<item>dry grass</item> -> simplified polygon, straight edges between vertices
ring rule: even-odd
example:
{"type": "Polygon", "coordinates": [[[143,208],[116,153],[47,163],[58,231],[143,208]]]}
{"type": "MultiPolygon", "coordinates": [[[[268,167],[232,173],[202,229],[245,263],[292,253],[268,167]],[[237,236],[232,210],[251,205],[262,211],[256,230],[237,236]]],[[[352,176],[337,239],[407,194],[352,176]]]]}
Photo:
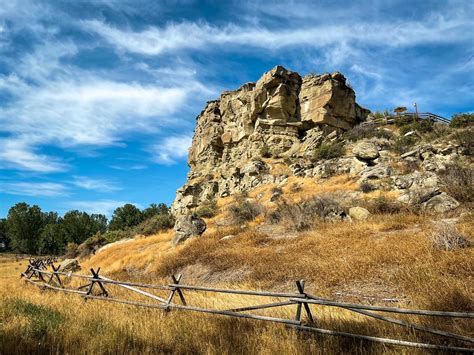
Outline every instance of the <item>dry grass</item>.
{"type": "MultiPolygon", "coordinates": [[[[175,248],[170,247],[171,231],[114,245],[81,262],[84,274],[91,267],[101,267],[101,273],[114,278],[165,284],[172,273],[183,273],[185,282],[235,288],[268,289],[283,291],[295,291],[294,280],[305,279],[307,292],[330,298],[345,294],[344,301],[369,302],[361,296],[397,298],[399,307],[473,311],[474,299],[472,281],[474,270],[474,248],[470,247],[449,251],[435,250],[429,237],[436,226],[426,217],[409,213],[373,214],[364,222],[316,222],[312,230],[278,236],[265,228],[265,215],[243,226],[220,227],[216,222],[226,217],[225,207],[220,214],[207,220],[209,227],[202,237],[189,240],[175,248]],[[221,241],[227,234],[235,237],[221,241]]],[[[270,354],[343,353],[423,353],[412,349],[389,347],[341,338],[326,337],[294,332],[278,325],[175,311],[169,313],[95,301],[84,302],[77,296],[38,290],[31,285],[26,286],[17,278],[27,262],[0,257],[0,353],[197,353],[201,354],[260,353],[270,354]]],[[[417,341],[434,342],[438,339],[330,307],[313,306],[319,327],[417,341]]],[[[331,191],[357,191],[357,183],[350,178],[337,177],[322,183],[293,177],[283,189],[284,196],[294,201],[331,191]],[[295,182],[302,185],[301,192],[290,193],[291,185],[295,182]]],[[[258,298],[230,295],[192,294],[186,292],[186,299],[193,305],[218,307],[222,309],[258,303],[258,298]]],[[[403,319],[470,336],[474,335],[473,323],[466,320],[455,321],[408,316],[403,319]]],[[[459,232],[472,242],[474,238],[473,216],[470,212],[455,222],[459,232]]],[[[261,314],[294,318],[293,306],[285,309],[270,309],[261,314]]],[[[249,192],[252,199],[263,193],[262,201],[270,198],[272,185],[249,192]]],[[[113,296],[118,297],[125,292],[108,285],[113,296]]],[[[234,201],[231,197],[217,202],[222,208],[234,201]]],[[[379,196],[373,192],[363,195],[368,199],[379,196]]],[[[374,300],[377,305],[385,302],[374,300]]]]}

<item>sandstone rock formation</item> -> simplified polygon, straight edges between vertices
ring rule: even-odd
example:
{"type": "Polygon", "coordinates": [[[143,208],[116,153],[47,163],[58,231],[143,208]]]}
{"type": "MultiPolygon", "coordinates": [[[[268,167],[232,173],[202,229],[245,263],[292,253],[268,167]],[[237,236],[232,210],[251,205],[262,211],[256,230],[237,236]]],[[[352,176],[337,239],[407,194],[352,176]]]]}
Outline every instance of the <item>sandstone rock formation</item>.
{"type": "Polygon", "coordinates": [[[295,161],[306,154],[311,154],[324,139],[331,138],[331,134],[348,129],[365,120],[369,112],[356,103],[354,90],[347,85],[345,77],[340,73],[317,75],[312,74],[302,78],[299,74],[278,66],[264,74],[256,83],[248,83],[236,90],[223,92],[217,100],[208,102],[205,108],[198,117],[188,162],[191,169],[186,184],[177,191],[177,196],[172,207],[172,211],[178,220],[189,213],[203,202],[249,189],[263,183],[279,183],[288,176],[275,174],[263,159],[270,157],[292,157],[295,161]]]}

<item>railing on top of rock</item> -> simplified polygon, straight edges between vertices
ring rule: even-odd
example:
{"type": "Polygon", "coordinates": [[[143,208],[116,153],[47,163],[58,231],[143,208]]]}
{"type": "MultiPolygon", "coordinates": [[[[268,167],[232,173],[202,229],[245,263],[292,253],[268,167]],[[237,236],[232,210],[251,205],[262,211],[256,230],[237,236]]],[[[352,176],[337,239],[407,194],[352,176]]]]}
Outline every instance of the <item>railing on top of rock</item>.
{"type": "Polygon", "coordinates": [[[297,292],[274,292],[255,290],[243,290],[215,288],[181,284],[182,275],[172,275],[170,285],[154,285],[135,282],[118,281],[99,275],[100,269],[95,270],[91,268],[91,276],[62,272],[51,263],[52,272],[43,269],[44,262],[30,258],[28,268],[21,275],[26,281],[43,289],[48,289],[81,295],[85,300],[92,299],[143,307],[154,308],[169,311],[173,309],[271,322],[278,323],[297,330],[313,332],[325,335],[348,337],[361,340],[391,345],[457,352],[474,353],[474,338],[404,321],[399,319],[387,317],[374,312],[385,312],[423,316],[474,319],[474,312],[453,312],[399,308],[358,304],[344,303],[312,295],[305,292],[305,280],[296,281],[297,292]],[[338,307],[358,314],[404,327],[411,330],[416,330],[459,341],[469,343],[471,347],[464,347],[451,345],[441,345],[378,337],[319,328],[315,326],[317,321],[314,317],[310,306],[323,306],[338,307]],[[188,305],[184,292],[202,292],[218,294],[235,294],[243,296],[256,296],[283,299],[275,302],[229,309],[214,309],[188,305]],[[116,286],[139,294],[155,301],[154,303],[146,303],[128,299],[110,297],[106,286],[116,286]],[[245,312],[296,305],[295,319],[291,319],[259,314],[243,313],[245,312]],[[65,287],[72,278],[85,280],[86,284],[73,288],[65,287]],[[167,295],[159,296],[143,290],[140,288],[167,291],[167,295]],[[181,305],[172,302],[175,295],[179,296],[181,305]],[[302,314],[303,309],[306,316],[303,322],[302,314]],[[94,295],[94,286],[99,289],[94,295]]]}
{"type": "Polygon", "coordinates": [[[376,125],[393,124],[395,123],[397,119],[403,118],[407,118],[415,120],[416,119],[424,119],[444,124],[449,124],[450,120],[436,114],[428,112],[424,113],[418,113],[406,112],[402,113],[393,115],[389,114],[390,115],[384,115],[382,118],[378,118],[370,121],[362,122],[361,125],[366,126],[376,125]]]}

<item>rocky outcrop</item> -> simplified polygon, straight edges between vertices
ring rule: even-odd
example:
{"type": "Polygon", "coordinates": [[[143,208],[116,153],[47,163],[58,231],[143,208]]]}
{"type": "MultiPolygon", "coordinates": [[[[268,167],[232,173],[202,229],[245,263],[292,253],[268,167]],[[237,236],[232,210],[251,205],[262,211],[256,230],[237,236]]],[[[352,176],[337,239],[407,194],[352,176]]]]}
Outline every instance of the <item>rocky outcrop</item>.
{"type": "Polygon", "coordinates": [[[271,157],[292,157],[295,161],[300,157],[311,154],[322,141],[365,120],[369,111],[359,106],[355,101],[355,93],[341,73],[301,76],[278,65],[265,74],[255,83],[248,83],[236,90],[223,92],[217,100],[208,102],[205,108],[198,117],[188,161],[190,170],[186,184],[178,190],[171,210],[179,220],[205,201],[250,189],[261,184],[278,183],[284,180],[287,176],[274,174],[263,159],[271,157]]]}

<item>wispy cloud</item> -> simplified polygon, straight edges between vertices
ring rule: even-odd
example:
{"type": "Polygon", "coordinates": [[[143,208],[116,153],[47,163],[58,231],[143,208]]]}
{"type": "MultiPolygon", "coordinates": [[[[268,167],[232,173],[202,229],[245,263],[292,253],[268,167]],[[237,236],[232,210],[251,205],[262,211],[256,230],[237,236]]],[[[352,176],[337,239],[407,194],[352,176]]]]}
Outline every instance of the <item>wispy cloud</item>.
{"type": "Polygon", "coordinates": [[[166,165],[170,165],[175,163],[179,160],[188,157],[188,151],[191,145],[192,141],[192,137],[187,135],[180,135],[178,136],[173,136],[165,138],[164,140],[152,146],[151,149],[155,162],[166,165]]]}
{"type": "Polygon", "coordinates": [[[214,45],[233,46],[248,46],[273,50],[290,46],[305,46],[317,48],[323,48],[344,43],[353,43],[389,47],[399,47],[433,43],[451,43],[457,41],[469,40],[471,36],[470,32],[471,22],[469,18],[460,16],[447,18],[440,16],[434,16],[423,21],[370,22],[358,21],[351,23],[332,24],[328,23],[317,25],[284,29],[267,27],[256,25],[251,26],[230,24],[220,27],[203,22],[185,22],[168,24],[164,27],[151,27],[142,31],[133,31],[129,29],[120,29],[97,20],[83,22],[84,28],[101,36],[108,42],[123,50],[148,55],[156,55],[188,49],[207,49],[214,45]]]}
{"type": "Polygon", "coordinates": [[[121,190],[122,188],[115,183],[107,180],[101,179],[93,179],[88,177],[82,176],[74,176],[73,179],[72,184],[81,188],[89,190],[95,190],[101,192],[109,192],[121,190]]]}
{"type": "Polygon", "coordinates": [[[0,191],[6,194],[27,196],[40,197],[47,197],[68,196],[69,194],[68,188],[64,184],[45,182],[2,182],[0,185],[0,191]]]}

